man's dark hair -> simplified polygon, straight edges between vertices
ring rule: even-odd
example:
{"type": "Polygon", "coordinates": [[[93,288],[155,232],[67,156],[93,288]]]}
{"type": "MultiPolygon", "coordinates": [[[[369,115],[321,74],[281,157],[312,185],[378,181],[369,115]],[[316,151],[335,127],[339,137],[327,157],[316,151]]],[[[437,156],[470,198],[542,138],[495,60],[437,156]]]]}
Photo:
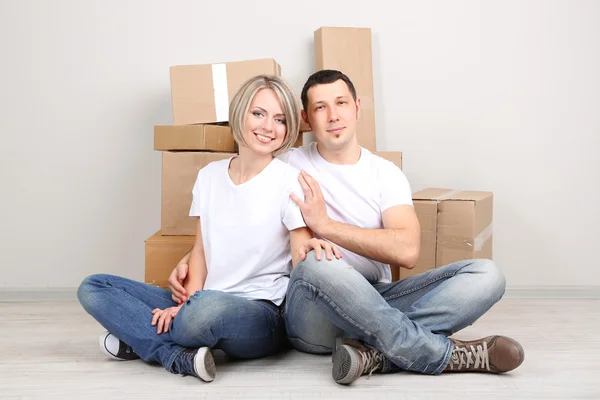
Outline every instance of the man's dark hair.
{"type": "Polygon", "coordinates": [[[304,110],[307,111],[308,101],[307,93],[309,89],[317,85],[324,84],[328,84],[336,82],[337,80],[341,80],[345,82],[355,102],[357,98],[355,88],[352,82],[346,75],[341,72],[337,70],[321,70],[311,75],[306,82],[302,90],[301,95],[301,99],[304,110]]]}

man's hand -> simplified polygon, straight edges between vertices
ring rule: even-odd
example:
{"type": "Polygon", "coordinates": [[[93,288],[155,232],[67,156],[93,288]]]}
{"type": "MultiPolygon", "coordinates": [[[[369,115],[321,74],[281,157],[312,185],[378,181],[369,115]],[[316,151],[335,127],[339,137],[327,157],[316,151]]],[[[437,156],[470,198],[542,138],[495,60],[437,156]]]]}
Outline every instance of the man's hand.
{"type": "Polygon", "coordinates": [[[187,293],[184,287],[183,288],[183,283],[188,273],[189,266],[187,262],[181,261],[172,272],[168,278],[169,288],[172,293],[172,298],[176,303],[181,304],[187,300],[187,293]]]}
{"type": "Polygon", "coordinates": [[[182,305],[168,308],[163,310],[157,308],[152,311],[153,316],[152,321],[152,326],[157,326],[157,334],[161,334],[163,332],[168,332],[171,321],[175,318],[182,305]]]}
{"type": "Polygon", "coordinates": [[[325,250],[326,256],[328,260],[332,260],[334,255],[338,259],[342,258],[342,254],[336,246],[324,240],[313,238],[309,240],[299,248],[299,252],[300,260],[305,260],[306,256],[310,251],[314,249],[316,257],[319,262],[322,258],[322,251],[325,250]]]}
{"type": "Polygon", "coordinates": [[[302,170],[299,176],[299,181],[304,193],[304,202],[292,192],[289,197],[297,204],[301,211],[305,222],[310,229],[317,234],[321,236],[322,228],[330,222],[326,207],[325,200],[319,185],[312,177],[302,170]]]}

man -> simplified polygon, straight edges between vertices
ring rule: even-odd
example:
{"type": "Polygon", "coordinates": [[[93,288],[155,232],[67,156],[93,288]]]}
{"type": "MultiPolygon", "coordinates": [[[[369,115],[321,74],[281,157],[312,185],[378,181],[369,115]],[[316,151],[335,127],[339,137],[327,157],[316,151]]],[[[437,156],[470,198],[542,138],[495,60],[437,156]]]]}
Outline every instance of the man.
{"type": "MultiPolygon", "coordinates": [[[[281,158],[301,171],[299,179],[305,194],[305,201],[292,197],[301,209],[306,224],[319,237],[336,244],[343,254],[340,260],[329,254],[324,259],[312,251],[292,272],[287,294],[285,318],[289,339],[297,350],[312,353],[333,353],[333,379],[340,384],[349,384],[364,374],[405,370],[434,374],[448,371],[507,372],[519,366],[524,358],[523,348],[514,340],[500,335],[467,342],[447,337],[474,322],[502,297],[505,287],[504,276],[491,260],[465,260],[392,283],[389,264],[411,269],[418,261],[420,246],[420,226],[413,207],[410,186],[404,174],[393,164],[360,147],[357,142],[356,127],[360,112],[360,100],[350,79],[340,71],[322,70],[310,76],[303,88],[301,98],[303,105],[302,118],[312,129],[317,142],[285,153],[281,158]]],[[[175,296],[185,297],[178,292],[187,271],[184,258],[168,279],[175,296]]]]}

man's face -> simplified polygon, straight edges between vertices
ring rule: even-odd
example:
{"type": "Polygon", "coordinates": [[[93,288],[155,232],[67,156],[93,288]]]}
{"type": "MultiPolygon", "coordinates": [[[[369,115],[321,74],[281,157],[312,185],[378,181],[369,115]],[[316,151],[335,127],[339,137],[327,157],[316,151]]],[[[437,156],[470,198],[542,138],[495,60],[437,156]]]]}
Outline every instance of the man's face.
{"type": "Polygon", "coordinates": [[[350,143],[355,140],[356,134],[356,128],[360,107],[360,99],[354,100],[348,87],[342,79],[329,84],[321,84],[314,86],[307,91],[307,109],[303,111],[303,118],[308,119],[318,144],[329,150],[339,150],[344,148],[350,143]]]}

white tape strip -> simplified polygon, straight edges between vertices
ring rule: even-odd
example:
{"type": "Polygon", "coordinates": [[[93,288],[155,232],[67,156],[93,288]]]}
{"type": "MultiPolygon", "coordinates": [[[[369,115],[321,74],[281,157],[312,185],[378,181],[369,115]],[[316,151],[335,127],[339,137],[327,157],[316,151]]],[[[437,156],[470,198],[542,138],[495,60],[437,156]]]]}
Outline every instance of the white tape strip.
{"type": "Polygon", "coordinates": [[[485,243],[492,235],[492,223],[490,223],[485,229],[476,236],[475,237],[473,243],[474,251],[478,251],[482,248],[485,243]]]}
{"type": "Polygon", "coordinates": [[[216,113],[216,122],[226,122],[229,118],[229,104],[227,80],[226,64],[212,64],[212,73],[215,105],[216,113]]]}
{"type": "Polygon", "coordinates": [[[449,198],[462,191],[460,190],[451,190],[441,195],[436,199],[439,201],[444,200],[449,198]]]}

